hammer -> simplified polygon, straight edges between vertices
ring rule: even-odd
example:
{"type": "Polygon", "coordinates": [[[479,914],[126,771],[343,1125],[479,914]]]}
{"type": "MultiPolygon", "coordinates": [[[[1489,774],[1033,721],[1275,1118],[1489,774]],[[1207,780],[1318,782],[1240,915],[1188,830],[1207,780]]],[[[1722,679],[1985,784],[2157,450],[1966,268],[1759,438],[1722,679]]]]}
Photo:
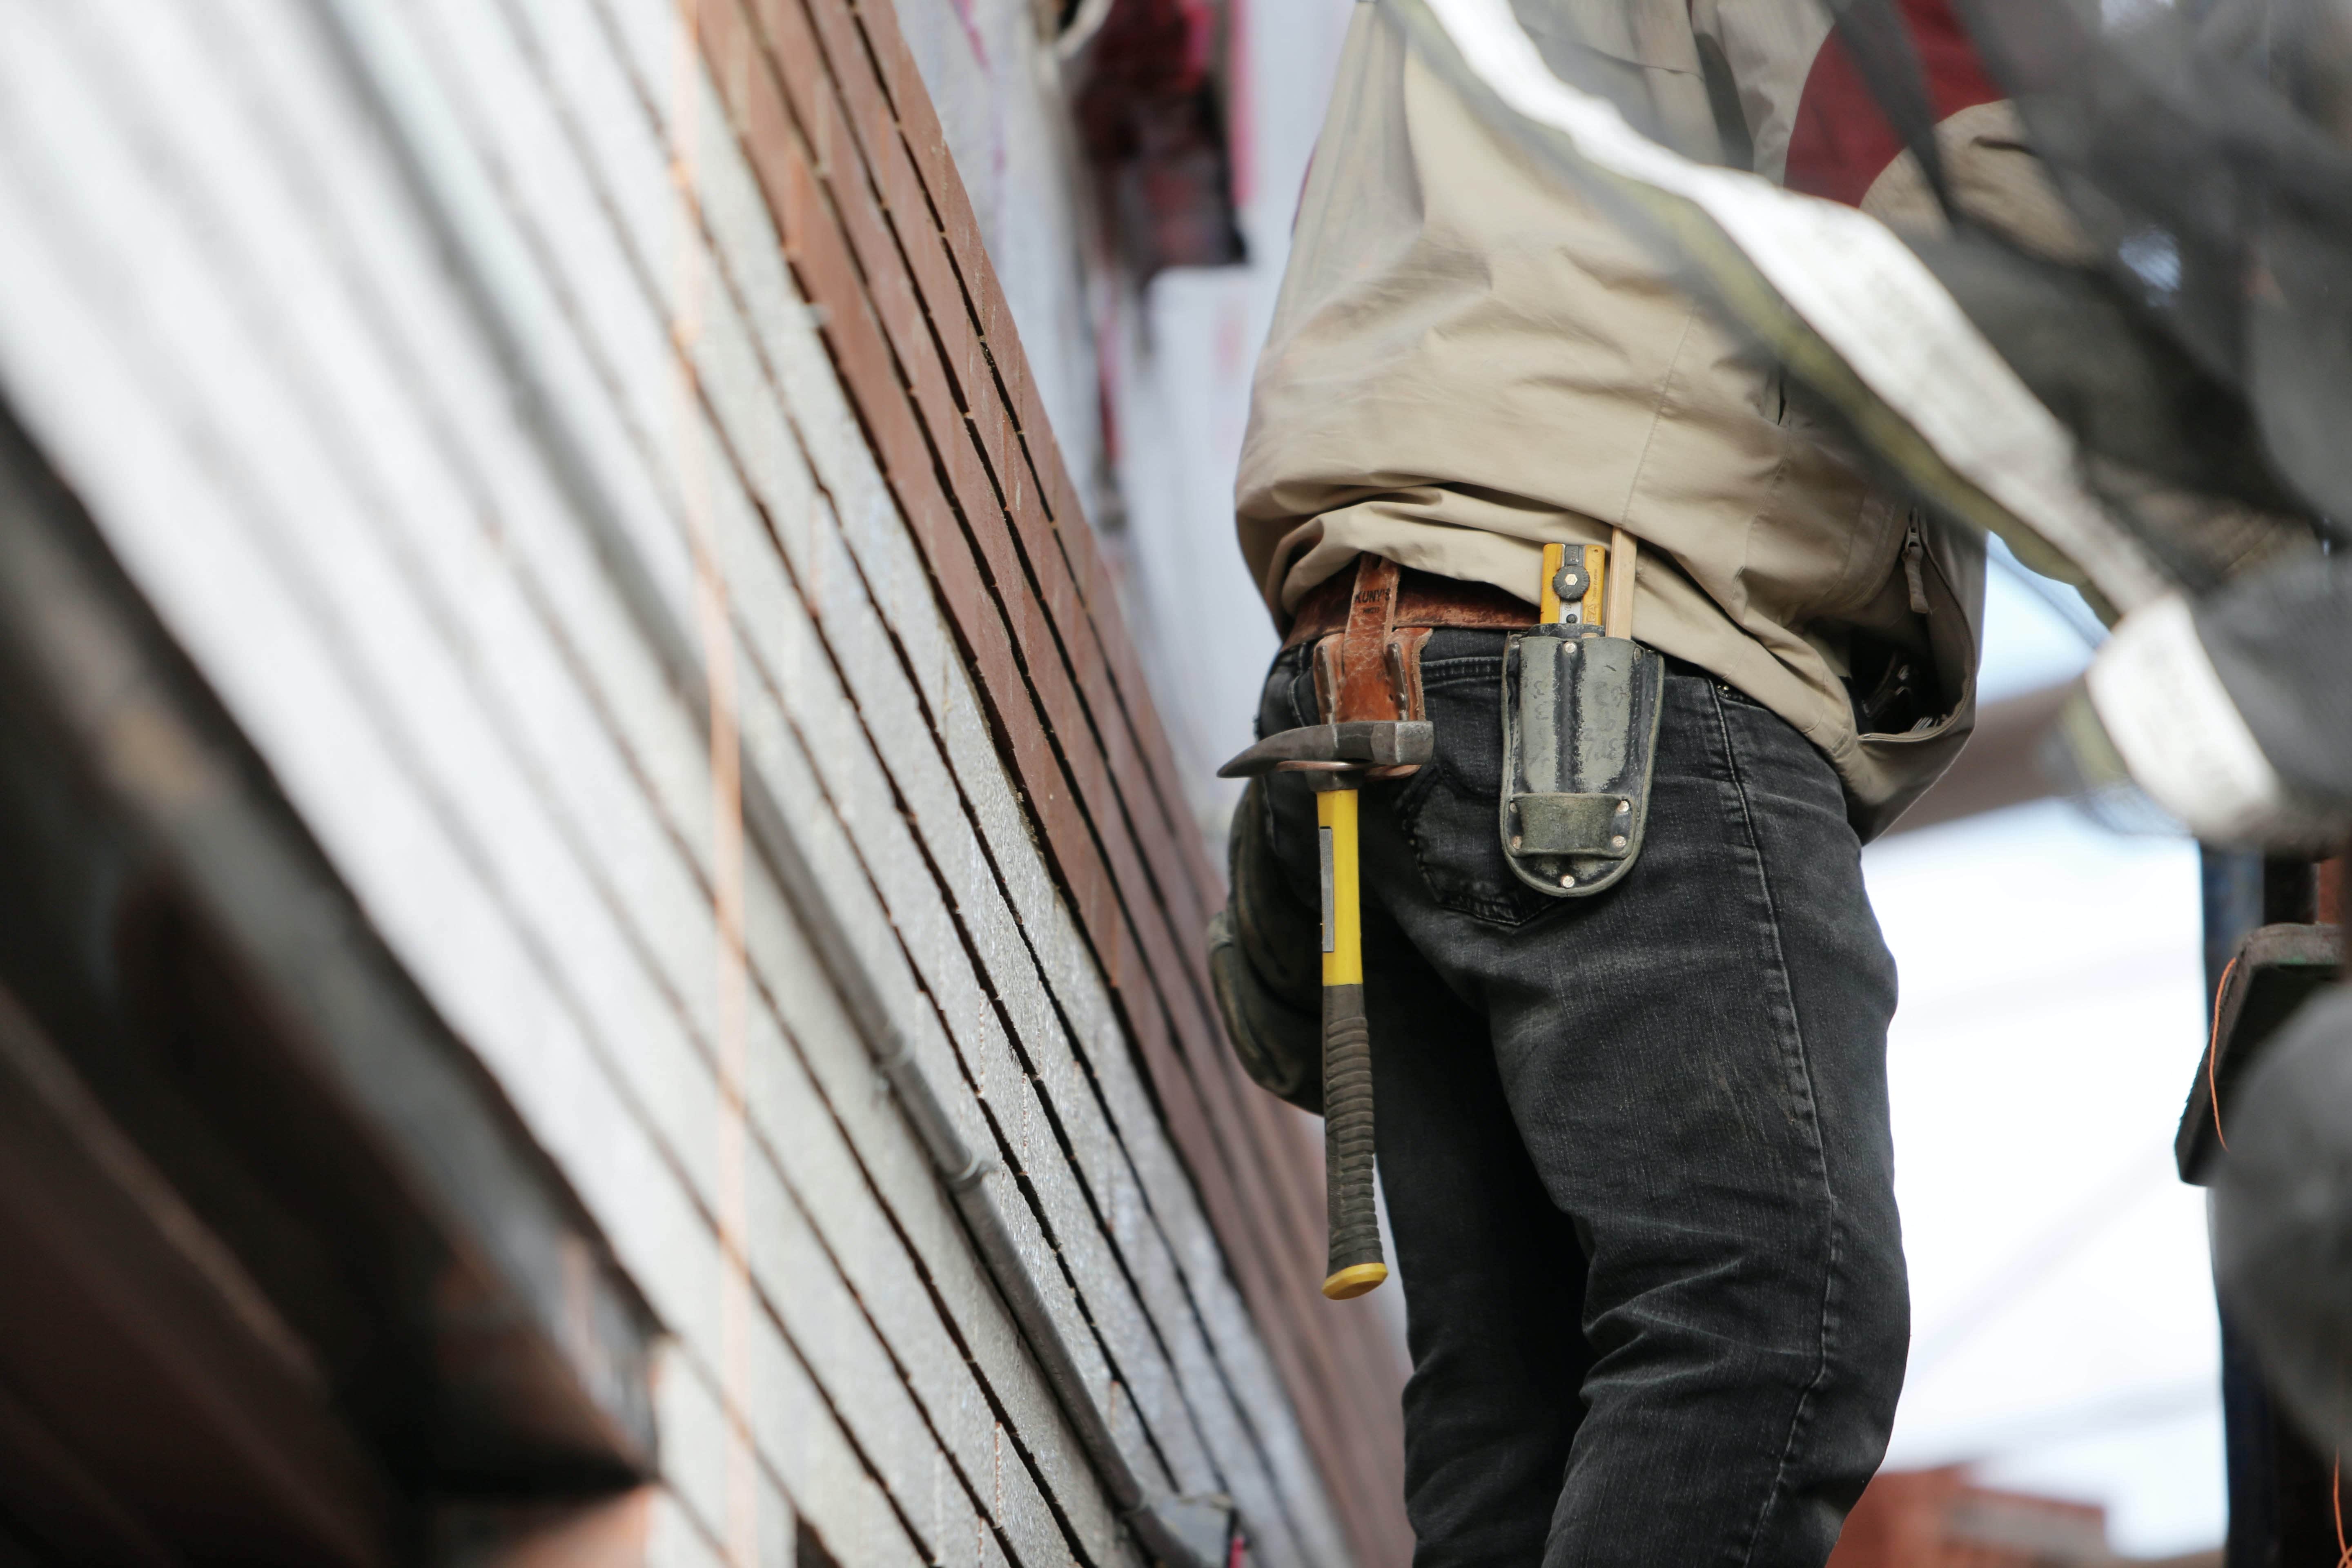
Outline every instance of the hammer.
{"type": "Polygon", "coordinates": [[[1268,736],[1220,768],[1220,777],[1242,778],[1279,771],[1307,772],[1317,795],[1322,914],[1322,1002],[1328,1259],[1322,1292],[1332,1300],[1350,1300],[1375,1289],[1388,1278],[1374,1204],[1374,1099],[1368,1026],[1364,1007],[1359,883],[1358,814],[1360,785],[1369,776],[1391,777],[1426,763],[1433,753],[1433,726],[1426,721],[1352,720],[1297,728],[1268,736]]]}

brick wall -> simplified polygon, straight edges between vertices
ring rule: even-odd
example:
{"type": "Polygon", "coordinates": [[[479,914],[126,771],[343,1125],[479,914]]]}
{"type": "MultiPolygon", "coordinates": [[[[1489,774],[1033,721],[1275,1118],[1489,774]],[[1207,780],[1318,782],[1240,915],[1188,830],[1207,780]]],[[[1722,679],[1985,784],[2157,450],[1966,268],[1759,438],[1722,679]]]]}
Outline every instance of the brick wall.
{"type": "Polygon", "coordinates": [[[1883,1472],[1874,1479],[1846,1523],[1830,1568],[2100,1568],[2123,1563],[2108,1549],[2104,1510],[2096,1506],[1972,1485],[1962,1468],[1949,1467],[1926,1470],[1883,1472]]]}

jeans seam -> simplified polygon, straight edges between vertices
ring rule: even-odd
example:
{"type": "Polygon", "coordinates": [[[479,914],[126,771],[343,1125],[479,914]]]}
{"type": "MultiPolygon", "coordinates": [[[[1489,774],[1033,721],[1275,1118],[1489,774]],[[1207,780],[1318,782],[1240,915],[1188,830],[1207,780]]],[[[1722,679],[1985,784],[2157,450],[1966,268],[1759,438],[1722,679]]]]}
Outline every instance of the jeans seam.
{"type": "Polygon", "coordinates": [[[1452,657],[1441,659],[1423,659],[1419,668],[1423,689],[1463,684],[1491,684],[1500,673],[1503,661],[1498,656],[1478,655],[1452,657]]]}
{"type": "Polygon", "coordinates": [[[1789,1489],[1789,1477],[1796,1450],[1807,1428],[1814,1395],[1830,1378],[1837,1326],[1836,1296],[1843,1247],[1836,1197],[1830,1177],[1801,1018],[1798,1016],[1770,878],[1720,690],[1709,682],[1710,703],[1719,734],[1746,843],[1754,858],[1758,886],[1763,897],[1773,948],[1773,971],[1780,985],[1803,1092],[1807,1128],[1821,1188],[1831,1210],[1828,1254],[1824,1267],[1818,1334],[1818,1360],[1814,1373],[1799,1394],[1770,1487],[1754,1521],[1741,1563],[1750,1565],[1767,1523],[1789,1489]]]}

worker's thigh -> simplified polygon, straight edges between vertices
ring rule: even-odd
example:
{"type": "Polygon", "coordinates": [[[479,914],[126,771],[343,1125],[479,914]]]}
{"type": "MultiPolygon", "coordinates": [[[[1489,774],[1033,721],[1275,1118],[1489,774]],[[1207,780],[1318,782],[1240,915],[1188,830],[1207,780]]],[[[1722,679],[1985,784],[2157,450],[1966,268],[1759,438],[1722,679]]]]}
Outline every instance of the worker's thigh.
{"type": "MultiPolygon", "coordinates": [[[[1498,845],[1500,634],[1444,632],[1431,639],[1422,671],[1439,759],[1412,780],[1375,788],[1364,831],[1368,985],[1380,1108],[1380,1156],[1412,1326],[1416,1374],[1407,1400],[1410,1499],[1426,1563],[1507,1560],[1502,1539],[1542,1530],[1506,1448],[1552,1467],[1543,1497],[1553,1563],[1819,1563],[1882,1452],[1908,1331],[1886,1121],[1884,1050],[1895,978],[1861,884],[1858,849],[1832,770],[1786,722],[1685,665],[1669,673],[1649,832],[1641,859],[1614,889],[1559,900],[1516,882],[1498,845]]],[[[1312,876],[1311,800],[1286,786],[1273,793],[1276,844],[1293,875],[1312,876]]],[[[1312,720],[1311,681],[1278,662],[1260,721],[1270,729],[1312,720]]]]}

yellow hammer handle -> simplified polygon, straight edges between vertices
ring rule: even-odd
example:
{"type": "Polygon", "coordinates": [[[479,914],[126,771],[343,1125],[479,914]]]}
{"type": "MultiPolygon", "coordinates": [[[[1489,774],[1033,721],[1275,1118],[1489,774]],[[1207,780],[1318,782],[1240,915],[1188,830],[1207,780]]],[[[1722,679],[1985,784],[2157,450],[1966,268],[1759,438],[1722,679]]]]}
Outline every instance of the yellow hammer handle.
{"type": "Polygon", "coordinates": [[[1329,788],[1317,793],[1324,900],[1322,977],[1328,1259],[1323,1294],[1334,1300],[1348,1300],[1377,1287],[1388,1277],[1374,1202],[1375,1127],[1372,1067],[1363,989],[1359,866],[1359,792],[1352,788],[1329,788]]]}
{"type": "Polygon", "coordinates": [[[1359,791],[1350,787],[1320,791],[1316,796],[1318,827],[1324,835],[1325,922],[1321,976],[1324,986],[1360,985],[1362,978],[1359,860],[1359,791]]]}

